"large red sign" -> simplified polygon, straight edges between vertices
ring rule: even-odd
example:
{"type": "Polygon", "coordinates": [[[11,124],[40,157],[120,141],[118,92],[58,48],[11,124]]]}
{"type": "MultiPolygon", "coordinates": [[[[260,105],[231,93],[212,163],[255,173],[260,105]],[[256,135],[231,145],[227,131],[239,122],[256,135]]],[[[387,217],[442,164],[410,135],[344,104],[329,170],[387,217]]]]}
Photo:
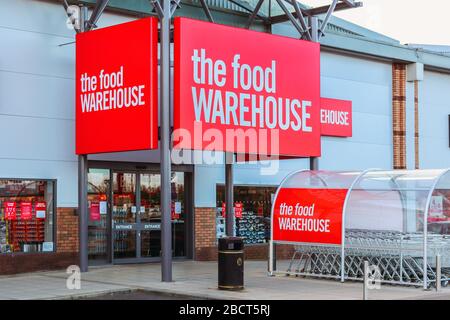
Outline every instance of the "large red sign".
{"type": "Polygon", "coordinates": [[[174,148],[185,149],[224,151],[248,154],[259,154],[293,156],[320,156],[320,46],[316,43],[184,18],[175,18],[174,27],[174,148]]]}
{"type": "Polygon", "coordinates": [[[301,243],[331,244],[340,245],[342,242],[342,212],[343,206],[348,189],[315,189],[293,188],[283,188],[279,190],[274,206],[273,218],[273,241],[279,241],[301,243]]]}
{"type": "Polygon", "coordinates": [[[323,136],[352,137],[352,101],[333,99],[325,98],[321,98],[320,116],[321,128],[321,133],[323,136]]]}
{"type": "Polygon", "coordinates": [[[135,150],[152,149],[157,148],[158,139],[157,130],[157,18],[147,18],[92,31],[76,34],[76,154],[83,154],[135,150]]]}

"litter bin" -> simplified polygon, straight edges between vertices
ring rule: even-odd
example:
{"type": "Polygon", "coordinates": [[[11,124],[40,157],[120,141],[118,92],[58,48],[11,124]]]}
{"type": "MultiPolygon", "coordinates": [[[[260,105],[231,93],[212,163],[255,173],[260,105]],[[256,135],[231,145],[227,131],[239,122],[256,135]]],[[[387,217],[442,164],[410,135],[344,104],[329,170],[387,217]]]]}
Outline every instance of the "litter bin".
{"type": "Polygon", "coordinates": [[[224,237],[219,239],[218,244],[218,288],[224,290],[243,290],[244,272],[244,264],[243,239],[238,237],[224,237]]]}

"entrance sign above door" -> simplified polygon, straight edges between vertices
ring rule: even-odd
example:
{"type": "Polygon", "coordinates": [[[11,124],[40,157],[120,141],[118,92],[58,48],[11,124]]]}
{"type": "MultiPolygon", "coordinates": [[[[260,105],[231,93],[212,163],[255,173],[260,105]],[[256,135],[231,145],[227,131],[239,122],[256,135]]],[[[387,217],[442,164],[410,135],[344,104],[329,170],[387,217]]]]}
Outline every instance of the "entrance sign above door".
{"type": "Polygon", "coordinates": [[[76,154],[85,154],[152,149],[157,148],[158,139],[157,132],[158,122],[157,109],[157,18],[146,18],[130,22],[83,33],[76,34],[76,154]]]}
{"type": "Polygon", "coordinates": [[[320,45],[316,43],[184,18],[174,18],[174,148],[185,149],[227,151],[236,153],[293,156],[320,156],[320,45]]]}
{"type": "Polygon", "coordinates": [[[352,101],[325,98],[321,98],[320,116],[321,128],[321,133],[323,136],[346,137],[352,137],[352,101]]]}

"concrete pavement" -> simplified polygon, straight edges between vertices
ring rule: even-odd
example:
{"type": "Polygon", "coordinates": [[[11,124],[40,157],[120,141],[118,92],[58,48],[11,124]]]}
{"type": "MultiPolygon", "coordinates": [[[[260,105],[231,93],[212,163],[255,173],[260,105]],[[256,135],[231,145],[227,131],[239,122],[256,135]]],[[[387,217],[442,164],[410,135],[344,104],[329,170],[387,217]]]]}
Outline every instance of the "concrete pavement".
{"type": "MultiPolygon", "coordinates": [[[[234,292],[222,291],[217,289],[217,262],[178,261],[174,263],[173,275],[174,283],[161,283],[160,278],[160,264],[150,264],[91,267],[89,272],[81,275],[81,290],[69,290],[66,286],[67,274],[63,271],[43,272],[21,275],[0,277],[0,299],[68,299],[80,297],[93,297],[97,295],[120,291],[124,292],[137,289],[164,294],[189,296],[206,299],[248,299],[253,300],[274,299],[289,300],[287,299],[310,300],[320,299],[331,300],[347,299],[358,300],[362,298],[362,282],[351,282],[341,283],[337,281],[320,279],[288,277],[284,276],[268,277],[266,271],[267,261],[245,261],[245,287],[244,291],[234,292]]],[[[450,299],[450,289],[444,288],[438,294],[434,291],[424,291],[419,288],[383,285],[380,290],[370,290],[369,299],[450,299]]]]}

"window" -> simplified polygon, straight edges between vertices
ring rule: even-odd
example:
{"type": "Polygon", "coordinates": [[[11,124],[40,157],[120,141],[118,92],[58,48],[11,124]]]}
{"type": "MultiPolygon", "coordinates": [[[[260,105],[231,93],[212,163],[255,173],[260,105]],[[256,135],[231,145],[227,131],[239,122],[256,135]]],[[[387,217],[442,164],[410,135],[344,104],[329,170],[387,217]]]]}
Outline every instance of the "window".
{"type": "Polygon", "coordinates": [[[54,184],[52,181],[40,180],[24,180],[0,179],[0,254],[18,252],[45,252],[54,251],[54,184]]]}
{"type": "MultiPolygon", "coordinates": [[[[272,197],[275,193],[277,188],[269,186],[234,186],[235,220],[235,235],[243,238],[245,244],[258,244],[267,242],[270,238],[270,218],[272,201],[272,197]],[[235,209],[242,206],[242,209],[235,209]],[[243,211],[238,213],[236,211],[243,211]]],[[[225,189],[224,185],[217,185],[216,192],[217,192],[216,227],[218,239],[225,235],[225,219],[222,213],[225,199],[225,189]]]]}

